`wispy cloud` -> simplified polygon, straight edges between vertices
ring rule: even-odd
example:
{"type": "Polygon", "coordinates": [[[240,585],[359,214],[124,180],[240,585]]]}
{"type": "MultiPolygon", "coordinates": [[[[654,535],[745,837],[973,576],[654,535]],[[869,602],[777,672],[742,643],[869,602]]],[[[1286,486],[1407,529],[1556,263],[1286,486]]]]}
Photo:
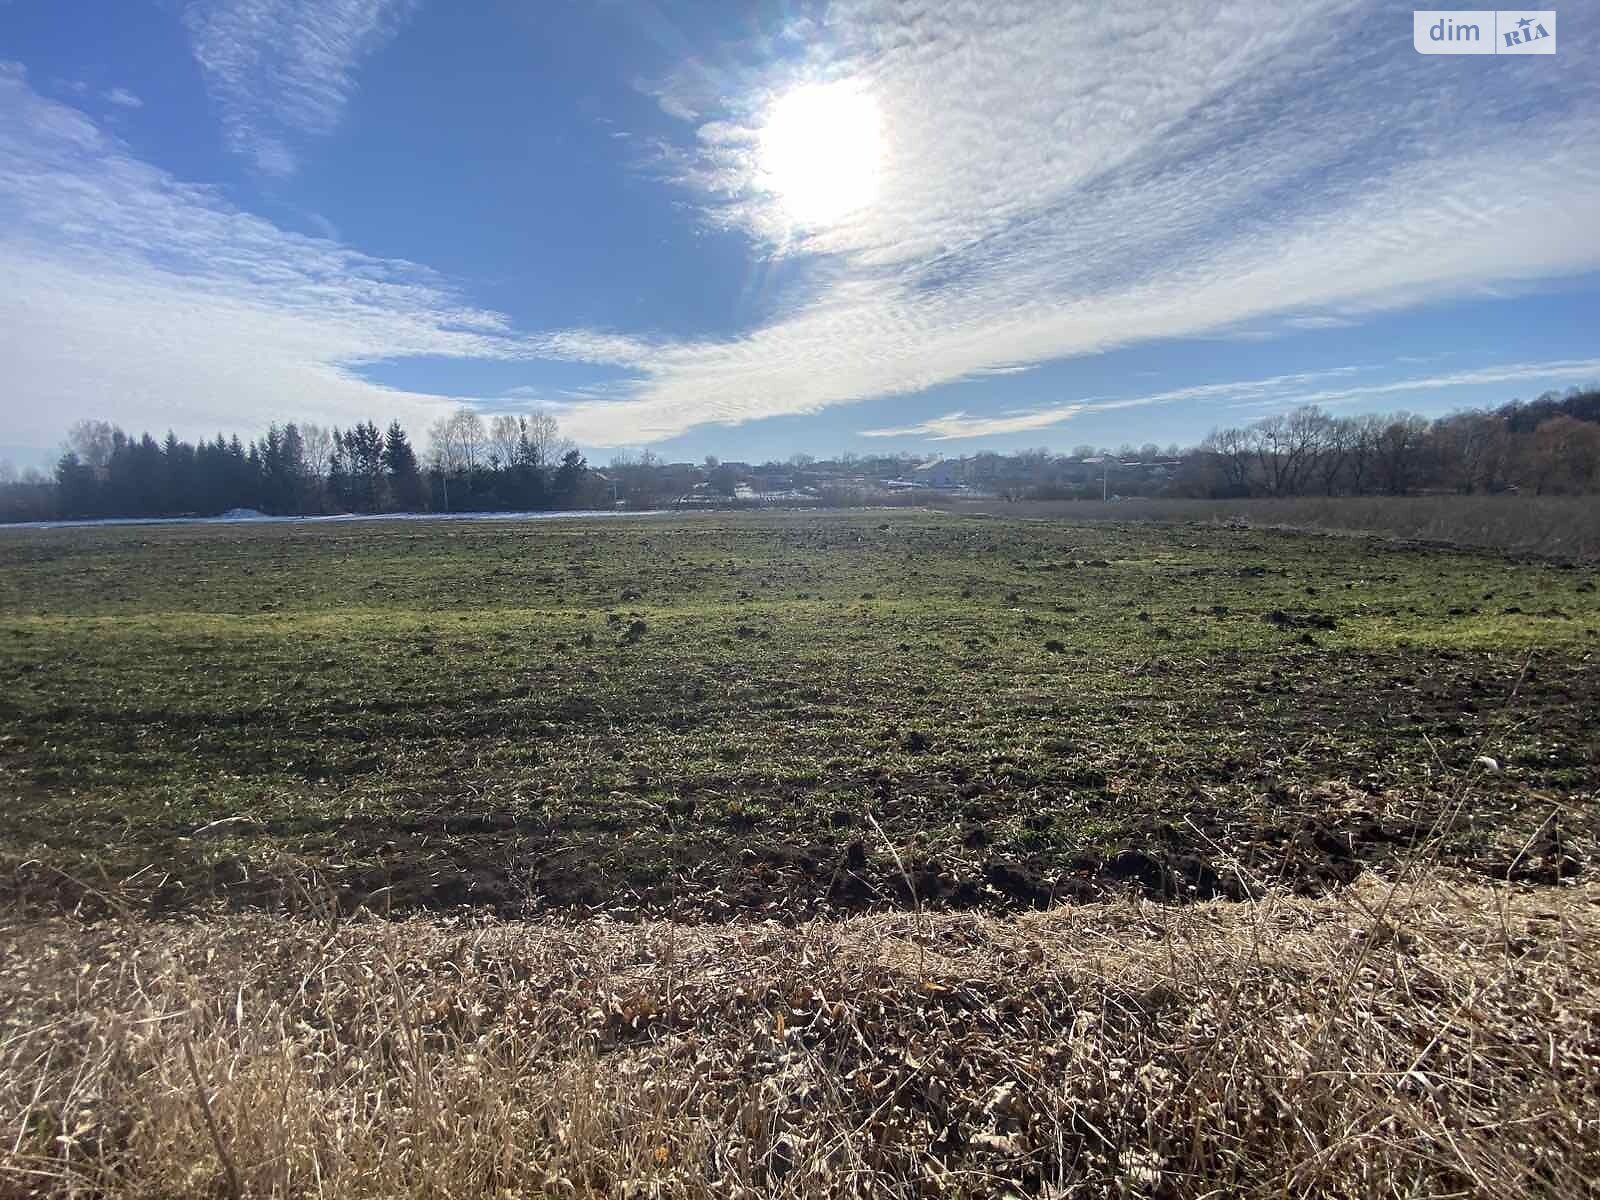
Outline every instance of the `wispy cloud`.
{"type": "Polygon", "coordinates": [[[111,415],[136,428],[174,428],[192,434],[289,419],[341,422],[389,414],[420,426],[454,400],[375,386],[357,374],[363,363],[411,355],[524,360],[535,352],[496,314],[471,307],[438,278],[415,264],[366,256],[330,240],[294,234],[238,210],[213,190],[184,183],[140,161],[81,112],[35,93],[20,66],[0,66],[0,273],[0,360],[6,363],[5,433],[9,441],[47,446],[58,439],[63,424],[76,415],[111,415]],[[113,401],[114,412],[98,414],[94,405],[113,401]]]}
{"type": "Polygon", "coordinates": [[[183,14],[192,50],[219,107],[228,144],[268,175],[283,176],[297,169],[291,142],[300,135],[326,135],[336,128],[355,86],[355,70],[361,60],[385,43],[421,0],[191,0],[183,14]]]}
{"type": "Polygon", "coordinates": [[[143,107],[144,102],[138,95],[122,87],[117,87],[103,93],[103,98],[109,102],[120,107],[135,109],[143,107]]]}
{"type": "Polygon", "coordinates": [[[1353,326],[1356,322],[1348,318],[1329,315],[1301,315],[1287,318],[1284,323],[1295,330],[1318,330],[1344,328],[1353,326]]]}
{"type": "Polygon", "coordinates": [[[1350,365],[1309,372],[1288,373],[1265,378],[1181,387],[1133,397],[1090,397],[992,416],[975,416],[959,411],[906,427],[862,430],[860,436],[878,438],[916,436],[940,441],[982,437],[1035,430],[1062,424],[1087,411],[1103,411],[1191,401],[1223,402],[1288,394],[1317,382],[1354,376],[1370,368],[1350,365]]]}
{"type": "Polygon", "coordinates": [[[710,223],[742,230],[774,252],[814,262],[821,282],[801,305],[734,339],[662,345],[640,363],[644,377],[628,401],[576,407],[568,418],[587,440],[664,438],[705,422],[738,423],[921,389],[991,371],[1160,338],[1329,327],[1367,313],[1600,267],[1600,113],[1600,83],[1580,66],[1600,44],[1600,31],[1575,26],[1561,56],[1513,75],[1419,58],[1377,0],[1257,0],[1223,9],[1175,0],[1128,8],[1059,0],[934,9],[909,1],[836,6],[825,31],[833,49],[766,73],[694,64],[660,92],[669,111],[699,114],[695,150],[666,162],[672,178],[698,198],[710,223]],[[876,202],[825,228],[797,232],[762,185],[757,153],[765,107],[798,79],[848,79],[874,96],[885,134],[876,202]]]}
{"type": "Polygon", "coordinates": [[[1600,358],[1498,364],[1425,376],[1343,388],[1334,388],[1288,393],[1270,398],[1245,399],[1234,402],[1236,407],[1288,407],[1310,404],[1333,406],[1359,403],[1366,404],[1412,393],[1443,392],[1452,388],[1505,383],[1535,383],[1545,386],[1560,384],[1588,384],[1600,381],[1600,358]]]}
{"type": "Polygon", "coordinates": [[[906,427],[863,430],[858,435],[871,438],[914,437],[939,441],[968,439],[1026,432],[1059,425],[1094,406],[1086,403],[1062,404],[993,416],[980,416],[957,411],[906,427]]]}
{"type": "MultiPolygon", "coordinates": [[[[700,426],[806,413],[1158,339],[1307,332],[1442,297],[1475,296],[1600,267],[1600,78],[1586,67],[1600,50],[1600,29],[1573,22],[1556,57],[1518,63],[1420,57],[1379,0],[1245,0],[1222,10],[1190,0],[1115,6],[1056,0],[928,7],[922,0],[842,0],[802,40],[786,34],[746,57],[720,48],[656,91],[690,136],[660,167],[709,224],[738,231],[803,277],[788,308],[735,336],[669,340],[644,329],[518,331],[418,265],[365,256],[330,237],[297,236],[138,159],[76,107],[38,96],[19,68],[0,68],[0,352],[10,388],[6,423],[54,441],[63,416],[114,395],[126,422],[191,429],[280,415],[332,420],[385,413],[420,420],[451,400],[376,387],[358,374],[364,364],[410,356],[560,360],[621,366],[632,378],[564,391],[564,427],[587,446],[644,445],[700,426]],[[764,114],[789,86],[844,79],[873,98],[884,135],[876,199],[824,228],[793,230],[755,161],[764,114]]],[[[337,127],[356,86],[356,72],[421,0],[195,0],[183,19],[230,144],[270,175],[293,172],[297,145],[337,127]]],[[[945,438],[1044,429],[1095,407],[1191,400],[1212,404],[1340,403],[1389,395],[1323,376],[1118,398],[1081,398],[998,415],[964,410],[878,434],[945,438]]]]}
{"type": "Polygon", "coordinates": [[[1193,386],[1122,398],[1089,398],[994,415],[973,415],[960,410],[903,427],[860,430],[859,436],[875,438],[912,437],[938,441],[978,439],[1056,427],[1082,414],[1186,402],[1203,402],[1233,408],[1284,410],[1310,404],[1329,406],[1390,401],[1409,393],[1445,392],[1454,387],[1535,381],[1542,384],[1585,383],[1600,380],[1600,358],[1511,363],[1412,378],[1341,386],[1315,386],[1374,370],[1370,367],[1351,366],[1247,380],[1193,386]]]}
{"type": "Polygon", "coordinates": [[[1036,369],[1038,364],[1027,364],[1025,365],[1003,365],[981,368],[973,374],[992,376],[1002,376],[1023,374],[1036,369]]]}
{"type": "Polygon", "coordinates": [[[641,368],[656,360],[663,351],[662,344],[622,334],[585,330],[578,330],[531,336],[525,341],[531,354],[550,359],[641,368]]]}

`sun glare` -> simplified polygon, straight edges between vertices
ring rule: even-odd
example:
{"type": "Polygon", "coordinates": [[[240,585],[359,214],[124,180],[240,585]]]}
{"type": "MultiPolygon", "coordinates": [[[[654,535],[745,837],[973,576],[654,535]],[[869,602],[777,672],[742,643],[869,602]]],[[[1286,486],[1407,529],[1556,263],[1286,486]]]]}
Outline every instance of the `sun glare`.
{"type": "Polygon", "coordinates": [[[806,228],[824,227],[871,203],[877,195],[880,151],[880,123],[876,102],[859,87],[846,83],[803,85],[781,97],[771,109],[759,138],[758,163],[760,184],[776,196],[791,224],[806,228]]]}

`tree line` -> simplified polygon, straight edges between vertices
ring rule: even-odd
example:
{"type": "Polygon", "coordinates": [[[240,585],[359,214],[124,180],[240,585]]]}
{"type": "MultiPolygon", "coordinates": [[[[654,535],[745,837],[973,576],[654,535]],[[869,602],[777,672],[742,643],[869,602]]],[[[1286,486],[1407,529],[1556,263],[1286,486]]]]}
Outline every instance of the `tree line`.
{"type": "Polygon", "coordinates": [[[1538,494],[1568,494],[1600,491],[1600,388],[1546,394],[1529,403],[1515,401],[1495,409],[1464,410],[1433,420],[1407,412],[1337,417],[1311,405],[1240,427],[1216,430],[1185,457],[1175,489],[1189,495],[1231,498],[1255,495],[1408,494],[1424,490],[1477,494],[1514,491],[1538,494]]]}
{"type": "MultiPolygon", "coordinates": [[[[909,454],[819,461],[797,454],[787,464],[665,463],[650,452],[616,455],[604,475],[591,469],[548,413],[484,418],[464,407],[429,426],[427,455],[420,457],[400,423],[362,422],[347,429],[289,422],[248,443],[236,436],[191,444],[175,437],[134,436],[105,421],[79,421],[52,473],[0,474],[0,520],[211,515],[244,508],[272,514],[569,510],[610,506],[653,507],[700,491],[708,501],[791,493],[803,485],[816,503],[882,502],[891,487],[917,475],[922,462],[909,454]]],[[[1568,494],[1600,491],[1600,389],[1590,388],[1430,419],[1405,412],[1338,417],[1312,406],[1211,433],[1194,449],[1125,446],[1114,452],[1085,445],[1060,458],[1043,447],[1010,455],[980,454],[971,459],[968,484],[1018,498],[1071,498],[1114,490],[1123,495],[1168,495],[1230,499],[1251,496],[1406,494],[1421,492],[1568,494]]]]}
{"type": "Polygon", "coordinates": [[[148,432],[135,437],[107,421],[83,420],[74,425],[52,475],[0,479],[0,520],[214,515],[234,510],[253,510],[272,515],[399,512],[576,509],[600,503],[602,488],[578,450],[560,437],[555,419],[544,413],[487,421],[466,408],[437,421],[429,430],[430,451],[422,460],[398,420],[381,429],[371,420],[344,429],[311,423],[272,425],[262,437],[246,442],[236,435],[189,443],[170,433],[160,442],[148,432]]]}

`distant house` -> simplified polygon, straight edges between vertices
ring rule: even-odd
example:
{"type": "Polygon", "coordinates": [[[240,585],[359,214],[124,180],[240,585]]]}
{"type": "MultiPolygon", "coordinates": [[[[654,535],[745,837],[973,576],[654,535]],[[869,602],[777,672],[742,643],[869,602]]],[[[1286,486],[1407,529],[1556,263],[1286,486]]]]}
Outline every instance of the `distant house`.
{"type": "Polygon", "coordinates": [[[939,459],[919,465],[912,472],[912,480],[930,487],[941,488],[955,487],[963,483],[965,478],[964,462],[960,460],[939,459]]]}

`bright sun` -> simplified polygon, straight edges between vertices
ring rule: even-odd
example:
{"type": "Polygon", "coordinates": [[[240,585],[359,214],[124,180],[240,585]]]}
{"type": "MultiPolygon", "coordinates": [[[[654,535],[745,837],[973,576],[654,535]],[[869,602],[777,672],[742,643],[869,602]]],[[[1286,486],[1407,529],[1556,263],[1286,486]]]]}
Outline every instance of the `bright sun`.
{"type": "Polygon", "coordinates": [[[877,194],[880,151],[879,113],[873,98],[849,82],[800,86],[773,104],[759,139],[758,164],[760,184],[776,196],[791,224],[807,228],[824,227],[871,203],[877,194]]]}

